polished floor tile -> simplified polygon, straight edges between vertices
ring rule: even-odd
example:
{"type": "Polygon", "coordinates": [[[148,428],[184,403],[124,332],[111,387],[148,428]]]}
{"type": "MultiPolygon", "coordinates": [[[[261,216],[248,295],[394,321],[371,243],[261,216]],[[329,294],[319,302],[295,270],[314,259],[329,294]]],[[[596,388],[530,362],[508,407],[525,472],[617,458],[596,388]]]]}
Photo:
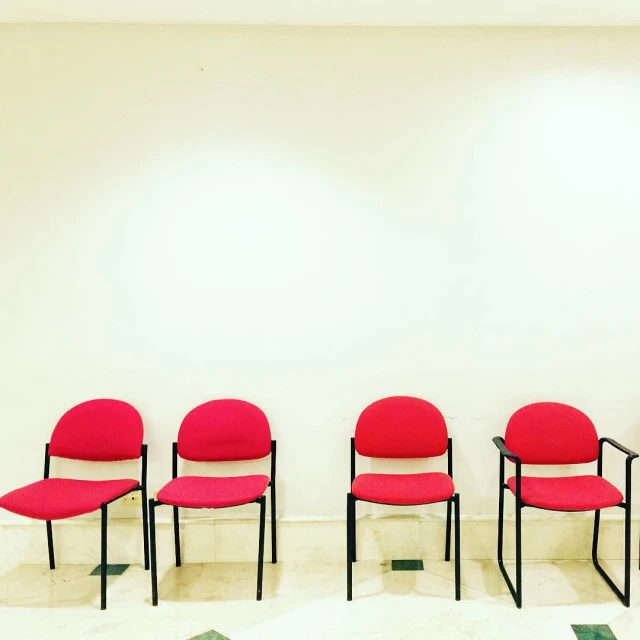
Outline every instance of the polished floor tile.
{"type": "MultiPolygon", "coordinates": [[[[214,639],[247,640],[293,639],[324,640],[390,639],[417,640],[422,638],[488,640],[577,640],[573,626],[607,625],[617,640],[640,639],[640,572],[635,571],[632,578],[633,606],[628,610],[620,604],[588,562],[526,563],[523,570],[524,608],[517,610],[494,562],[462,561],[462,601],[455,602],[453,562],[423,561],[423,571],[392,571],[392,563],[358,561],[354,566],[354,600],[347,603],[345,564],[299,563],[265,564],[263,602],[255,601],[256,567],[254,563],[187,564],[181,567],[159,567],[159,607],[150,606],[150,575],[140,565],[131,565],[123,574],[108,576],[108,610],[100,611],[100,581],[90,574],[92,565],[62,565],[52,572],[45,566],[21,566],[0,570],[0,615],[4,637],[69,639],[91,637],[104,638],[141,637],[160,640],[214,639]]],[[[617,579],[621,568],[613,563],[609,568],[617,579]]]]}

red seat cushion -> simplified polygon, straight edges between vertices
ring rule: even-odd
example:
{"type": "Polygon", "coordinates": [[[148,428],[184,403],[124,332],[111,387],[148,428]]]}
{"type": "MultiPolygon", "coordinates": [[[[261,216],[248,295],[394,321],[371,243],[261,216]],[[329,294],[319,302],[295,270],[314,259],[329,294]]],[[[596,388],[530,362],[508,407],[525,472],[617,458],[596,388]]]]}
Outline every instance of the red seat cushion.
{"type": "Polygon", "coordinates": [[[439,502],[451,498],[454,494],[455,490],[453,481],[447,474],[438,472],[411,474],[362,474],[356,477],[352,485],[352,493],[359,499],[370,502],[397,505],[418,505],[439,502]]]}
{"type": "MultiPolygon", "coordinates": [[[[521,481],[521,498],[525,504],[540,508],[559,511],[587,511],[616,506],[624,500],[622,493],[612,484],[600,476],[586,475],[584,476],[554,477],[530,477],[522,476],[521,481]]],[[[509,488],[515,495],[516,487],[515,477],[511,477],[507,482],[509,488]]]]}
{"type": "Polygon", "coordinates": [[[10,492],[0,498],[0,507],[17,514],[41,520],[55,520],[64,519],[92,512],[100,508],[102,503],[111,501],[127,493],[139,485],[139,481],[130,479],[98,481],[92,480],[80,480],[60,478],[51,478],[42,480],[10,492]]]}
{"type": "Polygon", "coordinates": [[[270,481],[268,477],[263,475],[248,475],[250,476],[218,477],[186,476],[175,478],[165,485],[157,494],[157,499],[164,504],[189,508],[220,508],[236,506],[253,502],[262,496],[266,490],[270,481]]]}

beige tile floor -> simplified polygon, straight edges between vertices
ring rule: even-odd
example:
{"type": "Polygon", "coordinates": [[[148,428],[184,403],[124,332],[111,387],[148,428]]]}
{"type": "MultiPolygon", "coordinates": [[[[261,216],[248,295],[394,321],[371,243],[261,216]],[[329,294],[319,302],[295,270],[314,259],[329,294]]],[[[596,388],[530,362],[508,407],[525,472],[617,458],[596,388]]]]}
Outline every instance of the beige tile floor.
{"type": "MultiPolygon", "coordinates": [[[[394,639],[553,640],[575,640],[570,624],[608,624],[619,640],[640,640],[640,572],[635,564],[632,576],[632,607],[628,610],[620,604],[588,562],[526,563],[524,569],[524,608],[519,611],[512,602],[494,561],[466,561],[462,563],[462,602],[454,601],[453,563],[426,560],[424,572],[392,572],[389,563],[359,562],[354,566],[354,601],[347,603],[345,591],[345,568],[343,564],[299,563],[265,564],[264,601],[255,602],[255,564],[239,563],[197,564],[159,569],[160,604],[156,609],[150,606],[150,575],[134,564],[121,576],[109,577],[108,610],[99,611],[99,577],[89,576],[93,566],[61,566],[52,572],[45,566],[24,565],[0,570],[0,633],[2,638],[148,638],[184,640],[213,629],[232,640],[264,640],[288,638],[321,639],[394,639]]],[[[608,567],[619,579],[622,566],[618,561],[608,567]]]]}

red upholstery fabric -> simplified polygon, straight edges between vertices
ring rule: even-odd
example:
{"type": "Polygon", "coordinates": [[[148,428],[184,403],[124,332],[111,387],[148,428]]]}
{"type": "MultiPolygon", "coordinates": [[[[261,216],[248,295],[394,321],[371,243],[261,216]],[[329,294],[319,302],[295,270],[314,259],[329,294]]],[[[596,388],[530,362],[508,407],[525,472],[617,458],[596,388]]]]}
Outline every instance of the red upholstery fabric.
{"type": "Polygon", "coordinates": [[[249,475],[251,476],[219,477],[184,476],[172,480],[163,487],[157,494],[157,500],[169,505],[191,508],[220,508],[236,506],[252,502],[264,494],[270,482],[269,477],[262,475],[249,475]]]}
{"type": "Polygon", "coordinates": [[[17,514],[28,517],[43,520],[55,520],[64,519],[92,512],[100,508],[102,503],[111,501],[125,494],[140,484],[137,480],[130,479],[99,481],[52,478],[39,481],[13,491],[0,498],[0,507],[17,514]]]}
{"type": "Polygon", "coordinates": [[[565,464],[578,464],[592,462],[597,459],[599,451],[598,435],[592,422],[584,413],[575,408],[565,404],[549,402],[543,402],[525,406],[515,412],[509,421],[505,436],[505,443],[508,449],[520,457],[524,464],[558,465],[565,464]]]}
{"type": "Polygon", "coordinates": [[[454,495],[455,490],[453,480],[446,473],[432,472],[417,474],[362,474],[356,477],[352,485],[352,492],[357,498],[370,502],[397,505],[417,505],[434,503],[449,499],[454,495]]]}
{"type": "Polygon", "coordinates": [[[403,396],[383,398],[371,404],[363,411],[358,420],[355,433],[355,446],[358,453],[363,456],[381,458],[425,458],[443,455],[447,451],[448,441],[448,433],[444,418],[439,410],[427,401],[418,398],[403,396]]]}
{"type": "Polygon", "coordinates": [[[181,425],[178,436],[178,453],[181,458],[193,461],[230,461],[251,460],[266,457],[271,452],[271,434],[267,417],[257,406],[242,400],[225,399],[209,401],[195,408],[187,414],[181,425]]]}
{"type": "MultiPolygon", "coordinates": [[[[600,476],[586,475],[584,476],[554,477],[530,477],[522,476],[521,481],[521,499],[528,505],[540,508],[561,511],[590,511],[615,506],[624,500],[622,493],[612,484],[600,476]]],[[[507,481],[509,488],[515,495],[516,489],[515,476],[507,481]]]]}
{"type": "Polygon", "coordinates": [[[117,461],[138,459],[141,455],[143,436],[143,425],[141,416],[134,407],[124,401],[105,399],[83,402],[67,411],[58,422],[51,436],[49,450],[50,456],[89,461],[117,461]]]}

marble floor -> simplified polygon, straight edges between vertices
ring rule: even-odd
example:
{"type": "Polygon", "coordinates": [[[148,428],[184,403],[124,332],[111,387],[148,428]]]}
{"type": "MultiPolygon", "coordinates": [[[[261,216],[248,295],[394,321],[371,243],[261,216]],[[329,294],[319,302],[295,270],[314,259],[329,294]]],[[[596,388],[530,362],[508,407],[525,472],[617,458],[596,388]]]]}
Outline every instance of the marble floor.
{"type": "MultiPolygon", "coordinates": [[[[454,601],[453,563],[426,560],[422,571],[391,571],[391,563],[358,562],[354,567],[354,601],[346,602],[345,569],[344,564],[304,563],[265,564],[264,601],[255,602],[255,564],[228,563],[161,568],[159,574],[160,605],[154,609],[150,604],[150,576],[141,566],[131,565],[120,575],[109,576],[108,610],[99,611],[99,577],[90,575],[95,566],[61,566],[52,572],[45,566],[24,565],[0,570],[0,627],[3,638],[148,638],[184,640],[200,636],[204,639],[263,640],[288,638],[313,639],[382,639],[573,640],[577,637],[571,625],[608,625],[612,635],[580,635],[581,640],[614,637],[620,640],[640,639],[640,572],[635,564],[632,576],[632,608],[623,608],[588,562],[526,563],[524,569],[524,608],[517,611],[493,561],[463,561],[462,566],[462,601],[454,601]]],[[[606,567],[619,579],[622,563],[616,562],[606,567]]]]}

